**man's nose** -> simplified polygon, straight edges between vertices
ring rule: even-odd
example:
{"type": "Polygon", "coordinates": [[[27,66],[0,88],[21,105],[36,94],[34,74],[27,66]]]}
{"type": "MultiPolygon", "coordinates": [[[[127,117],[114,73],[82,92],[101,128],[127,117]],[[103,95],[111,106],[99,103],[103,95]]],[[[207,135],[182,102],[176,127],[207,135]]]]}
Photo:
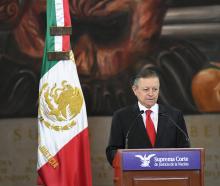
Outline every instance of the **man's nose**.
{"type": "Polygon", "coordinates": [[[149,96],[153,96],[153,94],[154,94],[152,89],[149,89],[148,94],[149,96]]]}

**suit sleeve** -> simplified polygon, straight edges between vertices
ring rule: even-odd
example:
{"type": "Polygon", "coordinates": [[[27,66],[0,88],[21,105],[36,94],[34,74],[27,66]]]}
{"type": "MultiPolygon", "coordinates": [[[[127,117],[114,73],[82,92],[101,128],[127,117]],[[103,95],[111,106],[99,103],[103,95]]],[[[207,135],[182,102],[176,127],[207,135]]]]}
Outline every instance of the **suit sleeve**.
{"type": "Polygon", "coordinates": [[[109,139],[108,145],[106,149],[106,153],[107,159],[112,166],[112,164],[113,160],[117,151],[117,149],[123,149],[125,145],[124,138],[124,133],[122,129],[122,124],[118,113],[116,113],[113,115],[111,129],[109,139]]]}

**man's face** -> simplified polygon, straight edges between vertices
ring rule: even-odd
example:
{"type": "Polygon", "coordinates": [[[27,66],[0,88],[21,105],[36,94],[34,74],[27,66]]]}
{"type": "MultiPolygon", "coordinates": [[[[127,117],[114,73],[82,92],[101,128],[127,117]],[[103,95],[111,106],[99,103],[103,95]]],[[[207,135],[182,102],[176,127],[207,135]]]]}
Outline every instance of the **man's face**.
{"type": "Polygon", "coordinates": [[[136,85],[135,84],[132,88],[139,102],[147,108],[150,108],[157,102],[159,94],[159,79],[156,77],[151,77],[147,78],[140,78],[136,85]]]}

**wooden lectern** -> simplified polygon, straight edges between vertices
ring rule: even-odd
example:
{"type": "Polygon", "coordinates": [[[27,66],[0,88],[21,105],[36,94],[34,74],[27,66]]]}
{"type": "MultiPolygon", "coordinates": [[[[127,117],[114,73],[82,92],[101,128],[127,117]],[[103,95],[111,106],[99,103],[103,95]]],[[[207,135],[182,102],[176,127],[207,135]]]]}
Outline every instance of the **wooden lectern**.
{"type": "Polygon", "coordinates": [[[117,186],[204,186],[204,164],[205,160],[204,153],[204,149],[198,148],[186,148],[182,149],[178,148],[179,149],[128,149],[118,150],[118,151],[113,162],[114,170],[114,185],[117,186]]]}

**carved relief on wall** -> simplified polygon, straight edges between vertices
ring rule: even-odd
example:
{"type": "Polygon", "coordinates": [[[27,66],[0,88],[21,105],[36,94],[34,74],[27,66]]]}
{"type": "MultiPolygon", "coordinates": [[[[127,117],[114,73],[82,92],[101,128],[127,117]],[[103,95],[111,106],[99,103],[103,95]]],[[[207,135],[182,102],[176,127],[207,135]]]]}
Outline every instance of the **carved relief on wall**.
{"type": "MultiPolygon", "coordinates": [[[[190,18],[182,28],[182,33],[178,35],[179,31],[174,26],[180,23],[178,15],[173,14],[169,20],[169,12],[175,13],[176,4],[167,4],[176,1],[150,0],[146,1],[124,0],[103,1],[99,0],[70,0],[70,7],[73,29],[71,40],[80,79],[87,105],[89,115],[111,115],[114,110],[134,102],[136,98],[132,95],[130,84],[131,77],[141,68],[154,68],[161,77],[161,85],[160,102],[173,105],[188,114],[203,112],[220,112],[219,89],[219,62],[212,63],[209,61],[219,61],[220,56],[207,52],[207,48],[216,47],[216,41],[208,36],[202,49],[199,44],[201,38],[191,39],[189,35],[193,36],[193,31],[184,32],[185,27],[191,21],[190,18]],[[212,95],[212,101],[207,100],[207,95],[212,95]],[[186,38],[183,33],[188,33],[186,38]],[[165,14],[168,7],[168,14],[165,14]]],[[[44,44],[46,16],[46,0],[33,1],[3,0],[0,4],[0,78],[0,117],[19,116],[32,116],[37,114],[38,84],[44,44]]],[[[198,20],[193,17],[192,21],[198,20]]]]}

